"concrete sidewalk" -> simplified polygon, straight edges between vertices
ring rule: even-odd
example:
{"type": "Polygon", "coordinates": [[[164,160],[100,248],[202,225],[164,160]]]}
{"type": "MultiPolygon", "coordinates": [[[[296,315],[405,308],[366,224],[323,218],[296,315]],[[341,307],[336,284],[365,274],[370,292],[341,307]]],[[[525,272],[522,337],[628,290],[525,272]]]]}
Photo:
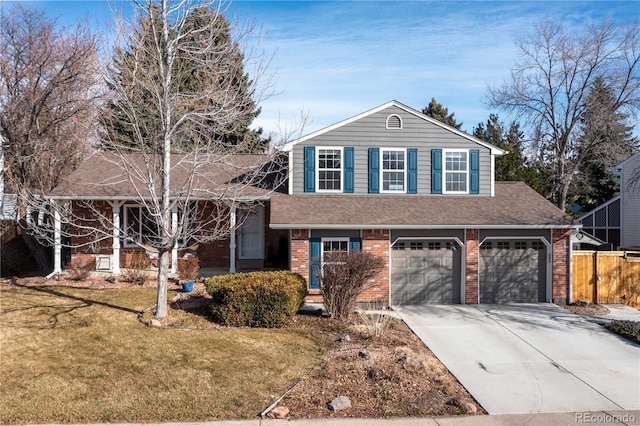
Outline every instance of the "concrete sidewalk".
{"type": "Polygon", "coordinates": [[[624,304],[603,304],[603,306],[609,310],[608,314],[596,316],[589,316],[585,315],[583,316],[587,321],[594,322],[601,325],[607,324],[613,320],[640,321],[640,311],[624,304]]]}
{"type": "MultiPolygon", "coordinates": [[[[109,426],[329,426],[333,425],[342,426],[471,426],[512,426],[516,425],[549,426],[591,424],[624,425],[640,425],[640,410],[634,411],[595,411],[587,412],[547,414],[543,413],[514,415],[489,415],[423,418],[366,419],[356,418],[328,418],[293,420],[284,420],[262,419],[200,422],[188,422],[131,424],[109,424],[109,426]]],[[[60,426],[58,425],[40,425],[44,426],[60,426]]],[[[99,426],[98,424],[83,426],[99,426]]]]}

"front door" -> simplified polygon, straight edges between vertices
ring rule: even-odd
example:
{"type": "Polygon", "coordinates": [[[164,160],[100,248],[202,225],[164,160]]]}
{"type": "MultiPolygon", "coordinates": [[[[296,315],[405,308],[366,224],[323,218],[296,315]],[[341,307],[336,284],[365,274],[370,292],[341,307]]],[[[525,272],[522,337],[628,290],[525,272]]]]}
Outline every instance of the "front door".
{"type": "Polygon", "coordinates": [[[238,246],[238,253],[239,259],[263,259],[264,255],[264,208],[261,206],[255,206],[249,211],[245,211],[242,223],[239,230],[238,246]]]}

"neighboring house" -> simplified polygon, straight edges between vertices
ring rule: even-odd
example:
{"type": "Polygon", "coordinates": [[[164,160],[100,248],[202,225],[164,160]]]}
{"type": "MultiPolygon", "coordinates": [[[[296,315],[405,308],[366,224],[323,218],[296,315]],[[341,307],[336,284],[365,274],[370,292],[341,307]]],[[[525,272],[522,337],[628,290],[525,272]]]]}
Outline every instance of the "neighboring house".
{"type": "Polygon", "coordinates": [[[17,204],[17,194],[5,194],[5,174],[4,170],[6,166],[1,142],[4,140],[0,134],[0,165],[2,166],[2,170],[0,170],[0,244],[7,242],[16,236],[18,227],[17,222],[17,212],[16,208],[17,204]]]}
{"type": "MultiPolygon", "coordinates": [[[[286,235],[289,247],[289,268],[307,278],[311,300],[321,297],[320,287],[314,273],[329,253],[364,250],[382,257],[386,266],[375,280],[375,286],[361,297],[361,301],[376,301],[391,304],[540,302],[567,302],[570,297],[570,235],[579,225],[548,201],[521,182],[494,182],[495,158],[505,151],[437,121],[396,101],[392,101],[378,107],[279,147],[288,157],[288,180],[286,191],[264,194],[264,214],[259,214],[254,229],[260,230],[252,241],[261,241],[259,252],[264,260],[265,247],[286,235]]],[[[235,248],[232,240],[211,244],[217,250],[198,250],[202,265],[224,266],[235,271],[234,257],[241,258],[241,247],[235,248]]],[[[74,190],[80,190],[81,183],[96,180],[92,173],[76,174],[74,190]]],[[[70,192],[61,187],[54,191],[60,199],[70,192]]],[[[110,189],[113,199],[119,199],[117,190],[110,189]]],[[[118,200],[121,213],[128,205],[118,200]]],[[[112,251],[122,243],[114,238],[112,251]]]]}
{"type": "Polygon", "coordinates": [[[582,231],[589,236],[592,236],[606,243],[608,247],[615,250],[619,248],[626,249],[640,249],[640,181],[634,185],[632,178],[640,168],[640,152],[631,156],[613,168],[614,174],[620,178],[620,194],[577,219],[583,226],[582,231]]]}

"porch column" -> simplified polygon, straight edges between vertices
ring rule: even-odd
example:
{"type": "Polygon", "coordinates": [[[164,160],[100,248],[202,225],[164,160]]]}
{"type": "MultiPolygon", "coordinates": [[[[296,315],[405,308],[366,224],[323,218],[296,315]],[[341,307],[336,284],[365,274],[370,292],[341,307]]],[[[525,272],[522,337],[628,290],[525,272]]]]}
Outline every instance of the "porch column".
{"type": "MultiPolygon", "coordinates": [[[[178,239],[176,238],[171,254],[171,265],[170,272],[174,274],[177,273],[178,255],[178,239]]],[[[178,229],[178,211],[177,207],[173,207],[171,211],[171,223],[173,235],[176,236],[178,229]]]]}
{"type": "Polygon", "coordinates": [[[231,205],[230,220],[230,264],[229,273],[236,273],[236,211],[237,209],[235,204],[231,205]]]}
{"type": "Polygon", "coordinates": [[[53,274],[62,273],[61,239],[61,217],[58,204],[56,201],[52,201],[52,205],[54,208],[54,267],[53,274]]]}
{"type": "Polygon", "coordinates": [[[112,201],[110,202],[112,209],[113,232],[112,251],[112,270],[114,274],[120,274],[120,264],[119,260],[120,256],[120,214],[121,208],[124,202],[120,201],[112,201]]]}

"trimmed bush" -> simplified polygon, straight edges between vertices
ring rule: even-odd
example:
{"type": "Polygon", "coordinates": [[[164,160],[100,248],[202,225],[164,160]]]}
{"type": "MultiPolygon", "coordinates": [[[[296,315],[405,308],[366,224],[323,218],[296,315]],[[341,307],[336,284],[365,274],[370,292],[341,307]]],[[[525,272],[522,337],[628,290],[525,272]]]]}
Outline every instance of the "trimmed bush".
{"type": "Polygon", "coordinates": [[[275,328],[283,326],[296,314],[303,302],[306,294],[306,282],[303,277],[298,274],[286,271],[264,272],[242,273],[213,277],[205,281],[207,291],[212,297],[211,311],[215,320],[220,323],[229,326],[242,326],[275,328]]]}

